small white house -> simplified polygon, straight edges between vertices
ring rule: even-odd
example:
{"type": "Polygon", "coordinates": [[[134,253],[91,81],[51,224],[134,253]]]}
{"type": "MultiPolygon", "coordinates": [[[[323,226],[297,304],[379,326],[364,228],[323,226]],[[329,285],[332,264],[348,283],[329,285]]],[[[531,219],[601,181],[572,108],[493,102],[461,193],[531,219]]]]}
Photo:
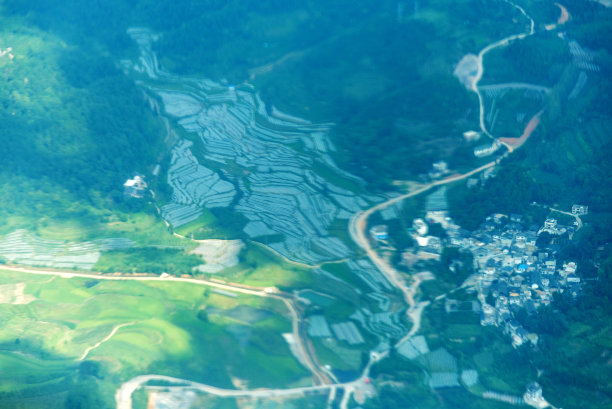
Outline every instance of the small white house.
{"type": "Polygon", "coordinates": [[[137,175],[133,178],[127,180],[124,184],[124,191],[125,195],[137,198],[142,198],[144,195],[147,188],[147,185],[142,177],[137,175]]]}
{"type": "Polygon", "coordinates": [[[575,215],[579,216],[580,215],[584,215],[588,214],[588,206],[575,204],[572,207],[572,214],[575,215]]]}
{"type": "Polygon", "coordinates": [[[375,225],[377,226],[373,226],[370,230],[371,237],[378,241],[383,241],[387,240],[389,236],[388,233],[388,227],[385,225],[375,225]]]}

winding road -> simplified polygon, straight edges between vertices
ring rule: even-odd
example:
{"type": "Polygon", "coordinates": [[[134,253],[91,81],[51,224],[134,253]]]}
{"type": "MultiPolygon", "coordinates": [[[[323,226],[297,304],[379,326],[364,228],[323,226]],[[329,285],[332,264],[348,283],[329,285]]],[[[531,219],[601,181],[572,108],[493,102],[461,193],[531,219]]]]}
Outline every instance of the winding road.
{"type": "MultiPolygon", "coordinates": [[[[317,385],[298,388],[245,390],[225,389],[177,378],[153,374],[137,376],[122,384],[115,394],[117,409],[131,409],[133,392],[148,382],[154,380],[168,382],[186,386],[173,386],[168,389],[189,389],[223,397],[252,397],[261,398],[293,396],[302,396],[309,393],[330,392],[330,405],[338,390],[343,389],[345,393],[340,404],[341,408],[346,409],[352,393],[359,388],[364,388],[368,382],[369,372],[372,365],[388,356],[388,352],[378,354],[371,351],[369,361],[359,378],[351,382],[339,383],[315,362],[304,341],[305,336],[300,331],[300,316],[291,296],[269,289],[252,288],[215,281],[167,276],[160,277],[142,276],[114,276],[38,269],[10,266],[2,266],[3,270],[32,274],[55,276],[66,278],[78,277],[102,280],[117,280],[181,282],[208,286],[249,295],[279,299],[288,307],[292,321],[292,331],[301,354],[317,385]]],[[[408,307],[406,312],[413,325],[402,341],[411,337],[419,331],[422,312],[429,303],[415,301],[414,296],[420,283],[428,277],[415,275],[409,287],[400,273],[382,258],[371,246],[366,236],[367,221],[372,214],[391,205],[421,194],[433,188],[462,180],[496,165],[497,159],[463,174],[454,175],[447,178],[416,187],[412,191],[388,200],[356,214],[350,219],[349,232],[355,243],[359,246],[393,286],[401,293],[408,307]]],[[[483,100],[478,84],[484,73],[483,58],[490,51],[496,48],[505,46],[514,40],[521,39],[534,34],[534,22],[521,7],[507,0],[503,0],[517,9],[530,21],[530,28],[528,32],[512,35],[489,45],[478,53],[478,70],[470,88],[478,95],[480,110],[479,122],[482,132],[492,138],[484,123],[485,111],[483,100]]],[[[125,323],[115,327],[111,333],[97,344],[87,349],[79,359],[85,359],[90,351],[109,339],[122,327],[133,323],[125,323]]],[[[515,149],[506,143],[508,150],[502,157],[511,153],[515,149]]],[[[304,267],[313,267],[299,263],[304,267]]]]}
{"type": "MultiPolygon", "coordinates": [[[[292,323],[292,332],[302,359],[300,361],[304,362],[311,373],[316,383],[325,384],[333,383],[326,371],[315,364],[310,352],[304,341],[304,337],[300,330],[300,318],[291,295],[283,293],[274,288],[259,288],[227,283],[217,280],[207,280],[177,277],[167,275],[157,276],[135,276],[119,275],[115,276],[89,273],[68,272],[48,269],[38,269],[6,265],[2,265],[1,270],[38,275],[54,276],[68,279],[77,277],[100,280],[127,281],[179,282],[207,286],[254,296],[273,298],[282,301],[289,311],[292,323]]],[[[85,351],[79,360],[83,360],[90,351],[109,339],[122,327],[133,323],[127,323],[116,326],[108,336],[97,344],[85,351]]]]}
{"type": "MultiPolygon", "coordinates": [[[[415,277],[411,286],[407,286],[400,272],[382,258],[372,247],[366,236],[367,220],[375,212],[411,197],[419,195],[435,187],[444,185],[468,178],[473,175],[496,165],[500,159],[512,153],[516,148],[503,142],[508,149],[502,157],[463,174],[451,176],[441,180],[435,181],[423,186],[417,187],[412,191],[388,200],[363,211],[356,213],[350,221],[349,226],[349,233],[354,242],[361,248],[392,285],[393,285],[401,292],[408,307],[406,314],[413,323],[411,330],[402,338],[398,344],[408,339],[419,331],[422,312],[428,306],[427,302],[416,303],[413,296],[422,279],[415,277]]],[[[518,9],[530,22],[529,32],[512,35],[489,45],[479,52],[477,59],[478,63],[478,70],[470,89],[478,95],[480,111],[479,115],[480,129],[488,136],[495,139],[487,130],[484,122],[485,112],[483,98],[478,86],[484,72],[483,59],[488,52],[496,48],[506,46],[513,40],[522,39],[534,34],[535,23],[521,7],[507,0],[503,0],[518,9]]]]}
{"type": "Polygon", "coordinates": [[[277,397],[298,396],[302,396],[310,392],[317,392],[329,390],[338,386],[334,385],[325,385],[297,388],[268,390],[270,389],[252,390],[241,390],[220,388],[200,383],[162,375],[140,375],[124,383],[116,393],[115,398],[117,405],[117,409],[132,409],[132,396],[133,392],[148,382],[153,381],[161,381],[185,386],[168,386],[169,390],[184,389],[197,390],[209,394],[221,397],[241,397],[264,398],[277,397]]]}
{"type": "MultiPolygon", "coordinates": [[[[529,32],[512,35],[491,44],[482,49],[478,54],[477,59],[478,68],[477,73],[471,85],[471,90],[477,94],[480,108],[479,123],[482,132],[492,139],[495,139],[493,135],[487,130],[485,123],[485,116],[484,101],[478,85],[484,73],[483,58],[489,52],[497,48],[506,46],[512,41],[525,38],[534,34],[535,32],[535,21],[526,13],[524,9],[508,0],[504,0],[509,4],[519,10],[530,22],[530,27],[529,32]]],[[[501,142],[511,151],[514,149],[511,145],[501,142]]]]}

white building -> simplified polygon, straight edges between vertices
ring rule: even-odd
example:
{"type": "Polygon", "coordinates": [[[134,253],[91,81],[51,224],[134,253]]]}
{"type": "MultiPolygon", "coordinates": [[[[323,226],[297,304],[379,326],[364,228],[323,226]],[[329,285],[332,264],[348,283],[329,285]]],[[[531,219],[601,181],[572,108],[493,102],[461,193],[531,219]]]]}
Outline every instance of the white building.
{"type": "Polygon", "coordinates": [[[428,227],[426,223],[425,223],[423,219],[418,218],[413,221],[413,227],[416,232],[419,236],[425,236],[428,232],[428,227]]]}
{"type": "Polygon", "coordinates": [[[375,225],[377,226],[373,226],[370,230],[371,237],[378,241],[384,241],[388,239],[388,229],[386,225],[375,225]]]}
{"type": "Polygon", "coordinates": [[[433,167],[434,169],[439,172],[444,172],[448,171],[448,166],[446,162],[444,161],[434,162],[433,167]]]}
{"type": "Polygon", "coordinates": [[[142,177],[137,175],[132,179],[128,179],[124,184],[124,193],[129,196],[137,198],[142,198],[147,188],[147,185],[142,177]]]}
{"type": "Polygon", "coordinates": [[[481,136],[481,134],[482,133],[471,130],[463,133],[463,136],[467,142],[470,142],[478,140],[481,136]]]}
{"type": "Polygon", "coordinates": [[[474,155],[479,158],[485,157],[491,155],[497,151],[500,148],[501,144],[496,139],[493,143],[489,144],[481,145],[474,148],[474,155]]]}
{"type": "Polygon", "coordinates": [[[574,262],[563,263],[563,271],[564,275],[573,274],[575,274],[577,269],[577,264],[574,262]]]}
{"type": "Polygon", "coordinates": [[[544,223],[544,227],[547,229],[553,229],[557,227],[557,220],[553,218],[548,218],[544,223]]]}
{"type": "Polygon", "coordinates": [[[584,215],[588,214],[588,206],[575,204],[572,207],[572,214],[575,215],[579,216],[580,215],[584,215]]]}

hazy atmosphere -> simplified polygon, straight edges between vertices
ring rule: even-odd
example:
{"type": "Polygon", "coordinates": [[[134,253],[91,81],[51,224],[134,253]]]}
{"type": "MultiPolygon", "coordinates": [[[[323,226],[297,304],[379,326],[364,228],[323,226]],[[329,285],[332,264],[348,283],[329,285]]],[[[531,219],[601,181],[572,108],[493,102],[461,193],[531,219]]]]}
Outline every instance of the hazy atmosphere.
{"type": "Polygon", "coordinates": [[[510,409],[515,408],[612,409],[612,3],[604,0],[256,0],[107,0],[0,0],[0,409],[393,409],[510,409]]]}

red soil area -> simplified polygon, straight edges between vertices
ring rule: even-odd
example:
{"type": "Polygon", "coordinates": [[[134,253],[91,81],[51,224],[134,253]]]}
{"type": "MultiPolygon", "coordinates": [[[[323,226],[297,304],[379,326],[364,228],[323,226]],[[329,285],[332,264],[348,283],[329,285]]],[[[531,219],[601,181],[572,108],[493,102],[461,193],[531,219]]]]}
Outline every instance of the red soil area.
{"type": "Polygon", "coordinates": [[[499,138],[500,141],[508,145],[513,149],[516,149],[522,146],[539,124],[541,112],[533,117],[528,123],[525,128],[523,134],[518,138],[499,138]]]}
{"type": "Polygon", "coordinates": [[[561,14],[557,21],[557,24],[562,24],[566,23],[569,18],[569,14],[566,8],[562,5],[558,3],[555,3],[555,5],[559,7],[561,10],[561,14]]]}

